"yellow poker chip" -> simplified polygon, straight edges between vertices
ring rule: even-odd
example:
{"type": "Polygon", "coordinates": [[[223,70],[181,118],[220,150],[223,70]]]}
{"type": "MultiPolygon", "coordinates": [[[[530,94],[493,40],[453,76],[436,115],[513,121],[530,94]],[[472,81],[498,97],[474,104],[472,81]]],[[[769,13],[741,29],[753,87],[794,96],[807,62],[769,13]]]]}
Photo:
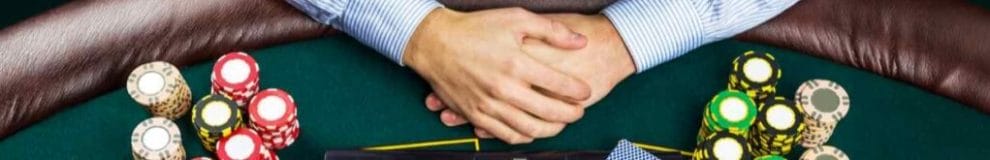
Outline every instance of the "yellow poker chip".
{"type": "Polygon", "coordinates": [[[205,149],[212,151],[215,143],[220,139],[229,135],[243,123],[240,110],[238,108],[236,103],[225,97],[220,95],[208,95],[200,100],[192,109],[192,114],[191,118],[193,126],[195,127],[200,138],[203,144],[205,149]]]}
{"type": "Polygon", "coordinates": [[[803,108],[805,115],[819,122],[830,123],[835,123],[839,121],[849,112],[850,104],[850,100],[849,95],[843,87],[837,83],[833,81],[822,79],[813,79],[804,82],[798,89],[795,99],[803,108]]]}

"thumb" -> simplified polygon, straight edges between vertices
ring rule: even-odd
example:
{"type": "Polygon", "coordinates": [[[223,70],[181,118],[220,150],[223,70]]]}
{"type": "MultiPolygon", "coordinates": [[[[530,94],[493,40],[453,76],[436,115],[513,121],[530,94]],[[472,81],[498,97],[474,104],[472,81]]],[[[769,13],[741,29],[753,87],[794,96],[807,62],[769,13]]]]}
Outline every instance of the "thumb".
{"type": "Polygon", "coordinates": [[[524,39],[529,38],[542,40],[548,44],[555,47],[565,49],[580,49],[585,47],[587,43],[587,38],[583,35],[575,32],[562,23],[534,14],[530,13],[525,17],[529,17],[516,24],[519,28],[523,36],[521,37],[520,42],[524,39]]]}

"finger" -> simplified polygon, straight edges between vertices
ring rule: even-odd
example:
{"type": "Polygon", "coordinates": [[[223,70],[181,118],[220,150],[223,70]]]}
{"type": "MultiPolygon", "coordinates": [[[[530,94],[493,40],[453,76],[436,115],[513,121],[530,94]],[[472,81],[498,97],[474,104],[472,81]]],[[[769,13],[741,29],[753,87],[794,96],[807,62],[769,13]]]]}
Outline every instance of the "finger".
{"type": "MultiPolygon", "coordinates": [[[[517,85],[506,85],[501,87],[492,89],[493,94],[495,97],[503,100],[516,109],[524,111],[530,115],[535,116],[545,121],[561,123],[571,123],[581,118],[584,113],[583,107],[572,104],[544,95],[529,87],[517,85]]],[[[510,109],[505,112],[515,112],[510,109]]]]}
{"type": "Polygon", "coordinates": [[[543,89],[556,96],[564,97],[568,101],[574,102],[586,100],[591,96],[591,90],[589,85],[583,81],[574,77],[557,70],[551,68],[530,58],[519,58],[523,63],[536,64],[538,65],[530,65],[524,69],[515,73],[521,74],[522,75],[517,75],[529,83],[535,86],[543,89]]]}
{"type": "Polygon", "coordinates": [[[443,103],[434,93],[430,93],[426,98],[425,100],[425,104],[429,111],[439,111],[446,108],[446,107],[443,103]]]}
{"type": "Polygon", "coordinates": [[[447,126],[450,127],[462,125],[467,123],[467,120],[460,115],[453,111],[449,109],[444,109],[440,114],[440,118],[442,123],[447,126]]]}
{"type": "Polygon", "coordinates": [[[561,123],[548,122],[541,119],[536,118],[531,115],[524,112],[516,107],[508,106],[499,102],[492,102],[497,105],[491,106],[487,106],[488,108],[480,109],[483,111],[487,111],[485,113],[503,122],[517,132],[529,137],[540,138],[554,136],[562,129],[565,124],[561,123]]]}
{"type": "Polygon", "coordinates": [[[491,134],[486,131],[483,130],[479,128],[474,128],[474,131],[477,137],[480,138],[487,139],[494,138],[491,134]]]}
{"type": "Polygon", "coordinates": [[[534,139],[530,137],[517,132],[504,123],[486,114],[482,113],[475,113],[473,114],[467,114],[465,115],[469,120],[476,128],[480,128],[489,132],[493,136],[498,138],[510,144],[515,144],[530,143],[534,139]]]}
{"type": "Polygon", "coordinates": [[[550,19],[522,9],[517,10],[513,10],[519,19],[513,23],[523,35],[522,39],[529,38],[533,38],[545,41],[555,47],[566,49],[577,49],[584,48],[587,44],[587,38],[583,35],[573,31],[562,23],[550,19]]]}

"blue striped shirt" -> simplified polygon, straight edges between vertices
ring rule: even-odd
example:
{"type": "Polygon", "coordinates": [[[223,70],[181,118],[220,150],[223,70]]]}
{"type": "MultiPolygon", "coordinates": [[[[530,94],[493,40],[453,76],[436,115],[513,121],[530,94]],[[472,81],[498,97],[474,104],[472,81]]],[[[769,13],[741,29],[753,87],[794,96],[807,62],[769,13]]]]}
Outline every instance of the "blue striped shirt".
{"type": "Polygon", "coordinates": [[[622,38],[636,66],[637,72],[642,72],[652,67],[680,56],[702,45],[732,37],[756,26],[779,14],[797,2],[797,0],[621,0],[603,9],[603,14],[608,17],[622,38]]]}
{"type": "MultiPolygon", "coordinates": [[[[603,10],[603,14],[610,19],[624,41],[636,65],[637,72],[641,72],[659,64],[668,61],[702,45],[731,37],[762,23],[777,15],[797,2],[797,0],[621,0],[603,10]]],[[[319,22],[333,27],[348,34],[398,63],[402,65],[402,55],[407,44],[419,23],[434,9],[443,6],[434,0],[286,0],[319,22]]]]}

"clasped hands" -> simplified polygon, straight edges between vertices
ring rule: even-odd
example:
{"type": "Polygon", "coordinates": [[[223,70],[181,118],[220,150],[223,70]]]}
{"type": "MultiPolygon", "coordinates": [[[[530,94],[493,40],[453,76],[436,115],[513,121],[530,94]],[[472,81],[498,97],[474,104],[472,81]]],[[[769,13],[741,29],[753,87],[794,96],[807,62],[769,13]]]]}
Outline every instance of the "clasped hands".
{"type": "Polygon", "coordinates": [[[425,99],[428,110],[440,112],[440,119],[446,126],[455,126],[469,123],[474,126],[476,135],[482,138],[497,138],[511,144],[529,143],[535,139],[551,137],[559,133],[569,123],[573,123],[583,116],[585,108],[603,98],[618,82],[635,72],[634,65],[619,35],[607,18],[601,15],[558,14],[552,15],[540,15],[518,8],[496,9],[472,12],[461,12],[443,8],[436,8],[422,21],[408,42],[402,62],[420,75],[431,85],[434,92],[425,99]]]}

